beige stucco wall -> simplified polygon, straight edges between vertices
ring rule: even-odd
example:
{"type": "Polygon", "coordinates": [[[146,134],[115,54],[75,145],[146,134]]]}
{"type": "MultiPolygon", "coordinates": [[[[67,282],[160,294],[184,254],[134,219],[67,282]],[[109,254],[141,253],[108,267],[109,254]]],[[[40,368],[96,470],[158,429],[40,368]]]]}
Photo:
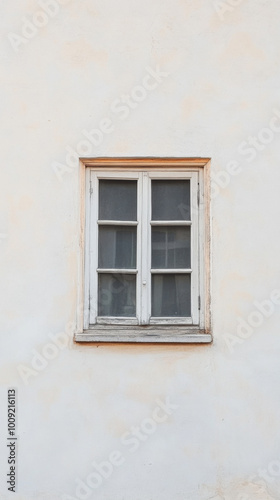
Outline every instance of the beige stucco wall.
{"type": "Polygon", "coordinates": [[[1,407],[0,498],[6,500],[13,494],[7,492],[6,403],[7,388],[12,386],[18,389],[18,492],[12,497],[19,500],[47,500],[89,498],[104,500],[217,500],[280,499],[279,294],[279,275],[280,238],[279,234],[280,182],[279,155],[280,120],[279,81],[279,26],[280,4],[278,0],[230,0],[226,3],[209,0],[78,0],[55,2],[46,18],[36,17],[41,8],[36,0],[1,1],[1,213],[0,217],[1,293],[1,407]],[[74,345],[72,339],[78,303],[79,265],[79,213],[80,201],[78,161],[66,164],[67,147],[74,149],[84,137],[82,130],[100,129],[100,122],[108,117],[112,122],[89,156],[154,156],[211,157],[213,188],[212,211],[212,311],[214,344],[198,346],[74,345]],[[132,98],[133,109],[116,111],[116,100],[127,94],[138,95],[135,89],[157,65],[163,74],[141,102],[132,98]],[[119,451],[119,467],[114,466],[96,489],[77,491],[78,478],[86,483],[96,470],[92,463],[106,461],[114,450],[119,451]],[[150,430],[146,420],[167,397],[175,407],[136,443],[123,442],[137,425],[150,430]],[[68,327],[68,347],[47,348],[68,327]],[[34,34],[22,18],[33,19],[46,24],[34,34]],[[268,300],[266,312],[252,315],[257,302],[268,300]],[[250,136],[261,138],[255,147],[246,145],[250,136]],[[54,357],[45,361],[37,353],[54,357]]]}

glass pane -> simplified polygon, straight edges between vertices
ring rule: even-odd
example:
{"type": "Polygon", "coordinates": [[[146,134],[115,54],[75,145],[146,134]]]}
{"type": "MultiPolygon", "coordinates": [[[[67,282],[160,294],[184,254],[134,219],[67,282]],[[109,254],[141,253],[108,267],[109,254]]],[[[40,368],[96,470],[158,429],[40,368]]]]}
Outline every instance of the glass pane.
{"type": "Polygon", "coordinates": [[[98,316],[132,317],[136,317],[136,275],[122,274],[111,274],[99,274],[98,293],[98,316]]]}
{"type": "Polygon", "coordinates": [[[98,267],[101,268],[136,269],[136,239],[137,229],[136,227],[116,226],[99,226],[99,260],[98,267]]]}
{"type": "Polygon", "coordinates": [[[137,221],[137,181],[107,180],[99,180],[99,220],[137,221]]]}
{"type": "Polygon", "coordinates": [[[152,220],[190,220],[190,180],[152,180],[152,220]]]}
{"type": "Polygon", "coordinates": [[[167,268],[171,269],[174,268],[190,268],[190,227],[166,226],[152,227],[152,268],[156,269],[167,268]]]}
{"type": "Polygon", "coordinates": [[[190,274],[156,274],[152,276],[152,317],[191,317],[191,278],[190,274]]]}

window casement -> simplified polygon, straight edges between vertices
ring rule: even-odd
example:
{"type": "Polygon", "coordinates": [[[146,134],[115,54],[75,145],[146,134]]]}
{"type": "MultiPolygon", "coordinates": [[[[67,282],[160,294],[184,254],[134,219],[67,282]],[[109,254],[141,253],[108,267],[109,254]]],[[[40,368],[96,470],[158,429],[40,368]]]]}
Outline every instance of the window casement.
{"type": "Polygon", "coordinates": [[[82,181],[85,187],[84,234],[84,291],[83,324],[75,337],[75,341],[116,342],[211,342],[209,311],[209,230],[208,159],[105,159],[81,160],[82,171],[85,175],[82,181]]]}

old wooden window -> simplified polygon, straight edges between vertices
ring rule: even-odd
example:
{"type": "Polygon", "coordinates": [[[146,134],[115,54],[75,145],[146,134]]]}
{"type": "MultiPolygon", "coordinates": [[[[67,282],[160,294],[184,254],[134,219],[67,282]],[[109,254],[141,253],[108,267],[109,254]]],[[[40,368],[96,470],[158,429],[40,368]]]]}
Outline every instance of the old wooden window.
{"type": "Polygon", "coordinates": [[[193,161],[194,165],[188,160],[156,160],[134,159],[112,160],[91,160],[86,169],[86,213],[84,317],[84,330],[76,335],[76,340],[114,341],[209,342],[211,338],[206,318],[209,306],[207,291],[208,281],[206,259],[207,259],[205,193],[205,170],[206,160],[193,161]]]}

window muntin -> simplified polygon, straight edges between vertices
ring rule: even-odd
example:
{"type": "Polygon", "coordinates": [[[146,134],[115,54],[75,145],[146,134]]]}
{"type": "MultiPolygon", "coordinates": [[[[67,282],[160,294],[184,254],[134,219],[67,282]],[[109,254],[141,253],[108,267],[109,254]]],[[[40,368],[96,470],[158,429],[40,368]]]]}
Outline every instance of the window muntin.
{"type": "Polygon", "coordinates": [[[179,324],[198,325],[198,219],[197,214],[198,172],[162,172],[141,170],[137,172],[121,172],[97,171],[91,168],[90,175],[92,194],[90,200],[90,293],[90,325],[103,324],[145,325],[152,324],[179,324]]]}

